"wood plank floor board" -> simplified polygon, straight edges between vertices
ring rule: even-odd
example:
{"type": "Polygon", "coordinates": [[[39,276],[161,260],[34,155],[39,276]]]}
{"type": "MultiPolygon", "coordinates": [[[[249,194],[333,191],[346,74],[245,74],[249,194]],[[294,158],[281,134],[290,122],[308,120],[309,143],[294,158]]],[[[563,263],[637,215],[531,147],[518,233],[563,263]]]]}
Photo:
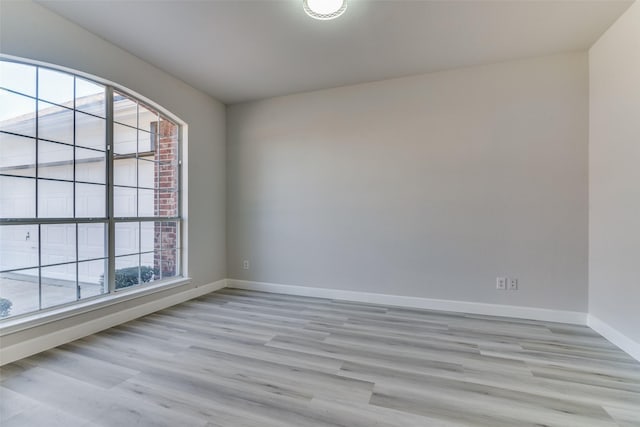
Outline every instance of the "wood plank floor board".
{"type": "Polygon", "coordinates": [[[43,405],[39,405],[27,411],[23,411],[12,417],[3,421],[1,425],[5,427],[42,426],[53,427],[79,426],[84,427],[95,427],[98,425],[77,417],[66,411],[61,410],[43,405]]]}
{"type": "Polygon", "coordinates": [[[537,366],[531,368],[533,375],[540,378],[553,379],[570,383],[575,383],[593,386],[608,388],[616,390],[628,391],[635,394],[640,394],[640,383],[629,378],[620,376],[604,375],[592,372],[580,371],[568,368],[564,368],[553,366],[537,366]]]}
{"type": "Polygon", "coordinates": [[[599,413],[597,420],[590,416],[594,413],[582,414],[568,414],[560,410],[552,410],[538,406],[533,407],[521,401],[506,399],[496,399],[480,395],[469,395],[458,393],[445,393],[428,388],[417,390],[409,390],[404,387],[393,387],[386,384],[376,388],[371,400],[371,404],[448,420],[452,420],[467,424],[479,426],[541,426],[610,427],[617,426],[612,418],[604,419],[605,415],[599,413]]]}
{"type": "Polygon", "coordinates": [[[84,426],[271,427],[508,427],[515,426],[640,427],[640,364],[585,326],[471,314],[464,314],[232,289],[223,289],[0,368],[0,422],[1,426],[84,426]]]}
{"type": "Polygon", "coordinates": [[[340,355],[344,360],[354,361],[374,359],[382,362],[387,361],[389,366],[393,366],[399,362],[416,368],[425,367],[449,367],[453,365],[465,368],[478,367],[485,370],[492,371],[497,375],[512,372],[531,375],[528,365],[522,361],[517,359],[483,354],[484,352],[453,351],[445,348],[441,350],[427,349],[417,349],[410,347],[397,345],[392,347],[376,344],[368,344],[361,342],[353,342],[349,343],[344,340],[333,339],[330,337],[322,343],[315,344],[293,337],[278,335],[266,345],[293,348],[303,351],[307,349],[314,349],[318,352],[326,352],[340,355]]]}
{"type": "MultiPolygon", "coordinates": [[[[62,411],[77,420],[73,422],[69,421],[66,426],[83,425],[89,423],[105,426],[152,425],[184,425],[201,426],[207,423],[203,420],[178,414],[144,399],[120,395],[111,391],[113,389],[105,389],[44,368],[33,367],[2,382],[2,386],[40,402],[39,406],[34,409],[45,413],[55,410],[55,415],[62,411]]],[[[19,420],[25,419],[30,420],[32,409],[21,412],[8,419],[6,423],[10,425],[18,425],[14,419],[19,420]]],[[[48,426],[44,419],[40,422],[30,422],[22,425],[28,426],[48,426]]]]}
{"type": "Polygon", "coordinates": [[[104,343],[97,343],[93,340],[87,341],[83,339],[59,347],[64,350],[89,357],[95,360],[111,363],[137,370],[139,372],[143,372],[151,367],[163,367],[172,359],[165,355],[161,356],[149,353],[145,354],[138,351],[134,352],[136,353],[123,351],[120,346],[108,345],[105,346],[104,343]]]}
{"type": "Polygon", "coordinates": [[[39,406],[39,402],[22,394],[13,391],[4,387],[0,386],[0,425],[4,425],[4,422],[15,415],[23,412],[27,412],[36,407],[39,406]]]}
{"type": "Polygon", "coordinates": [[[339,343],[348,343],[359,344],[367,346],[378,346],[395,349],[402,351],[415,351],[419,353],[427,351],[447,352],[477,354],[481,354],[477,345],[468,343],[436,340],[428,340],[403,337],[383,336],[376,336],[373,334],[368,334],[364,336],[348,332],[332,332],[323,340],[326,342],[339,343]]]}
{"type": "Polygon", "coordinates": [[[307,329],[330,333],[335,336],[338,334],[364,338],[385,338],[406,339],[423,343],[450,343],[459,344],[467,346],[474,346],[479,349],[491,350],[496,349],[523,350],[520,344],[517,340],[507,340],[503,338],[494,338],[481,335],[470,335],[462,337],[446,330],[442,330],[430,332],[412,333],[401,331],[393,331],[385,330],[381,328],[364,325],[356,325],[352,323],[346,323],[342,325],[336,325],[318,322],[311,322],[304,327],[307,329]]]}
{"type": "Polygon", "coordinates": [[[587,347],[557,343],[536,343],[522,342],[521,345],[522,350],[529,350],[549,353],[562,354],[570,356],[583,357],[594,360],[610,361],[615,362],[626,363],[634,366],[637,362],[628,355],[608,349],[595,349],[587,347]]]}
{"type": "Polygon", "coordinates": [[[640,419],[636,410],[632,410],[605,406],[605,410],[617,421],[620,427],[640,427],[640,419]]]}
{"type": "Polygon", "coordinates": [[[219,403],[210,397],[183,393],[174,389],[169,389],[161,387],[157,387],[153,384],[148,384],[143,380],[136,378],[122,383],[112,390],[125,396],[144,397],[167,409],[195,417],[207,419],[207,426],[279,427],[282,423],[251,411],[241,405],[229,405],[225,403],[219,403]]]}
{"type": "Polygon", "coordinates": [[[266,346],[264,344],[252,342],[245,340],[239,340],[226,337],[222,337],[212,341],[200,341],[195,346],[217,351],[222,351],[230,354],[251,356],[262,360],[274,362],[285,363],[293,367],[307,368],[316,370],[321,372],[335,373],[345,361],[329,355],[320,355],[288,349],[266,346]]]}
{"type": "Polygon", "coordinates": [[[235,318],[254,320],[258,320],[262,322],[268,322],[272,324],[278,324],[283,321],[290,322],[293,317],[297,321],[290,326],[298,326],[309,321],[316,320],[330,321],[334,323],[338,322],[342,323],[348,320],[348,314],[341,312],[327,312],[315,309],[309,309],[302,306],[292,307],[288,310],[268,308],[261,306],[250,307],[244,306],[240,309],[238,305],[228,304],[219,310],[218,313],[235,318]],[[252,316],[246,316],[249,312],[252,316]]]}
{"type": "MultiPolygon", "coordinates": [[[[215,312],[220,315],[224,315],[230,318],[247,319],[259,322],[266,325],[270,325],[275,327],[280,326],[285,326],[296,327],[305,324],[307,320],[303,318],[299,317],[288,316],[284,314],[279,315],[275,315],[261,312],[257,309],[250,311],[241,311],[236,309],[230,308],[225,305],[224,307],[218,307],[215,312]]],[[[198,320],[209,320],[207,314],[195,312],[195,313],[189,316],[198,320]]]]}
{"type": "Polygon", "coordinates": [[[289,316],[293,312],[297,312],[300,318],[304,318],[308,316],[318,317],[323,316],[348,316],[356,313],[359,315],[374,315],[378,314],[383,316],[387,314],[387,310],[379,308],[378,309],[370,308],[365,309],[361,307],[355,310],[348,307],[338,308],[331,306],[324,306],[301,304],[297,304],[293,306],[290,304],[269,302],[260,304],[253,301],[240,302],[229,300],[226,304],[229,308],[233,308],[239,311],[252,311],[259,307],[260,313],[289,316]]]}
{"type": "Polygon", "coordinates": [[[236,408],[240,412],[258,414],[268,420],[278,420],[280,425],[303,426],[334,426],[329,414],[318,414],[307,410],[307,405],[310,399],[305,396],[278,393],[277,390],[269,390],[257,387],[244,387],[214,376],[198,376],[169,374],[161,375],[155,375],[143,373],[132,380],[146,385],[153,388],[163,388],[192,396],[206,396],[209,401],[231,408],[236,408]]]}
{"type": "Polygon", "coordinates": [[[441,418],[432,417],[425,414],[420,415],[409,412],[368,404],[363,404],[356,402],[341,401],[334,399],[327,400],[318,398],[314,398],[310,404],[312,408],[332,413],[337,420],[344,420],[341,425],[349,426],[354,425],[361,425],[364,427],[376,426],[377,427],[409,427],[426,426],[449,427],[467,427],[469,424],[464,424],[451,420],[445,420],[441,418]]]}
{"type": "MultiPolygon", "coordinates": [[[[171,342],[181,346],[177,352],[184,350],[185,343],[191,344],[199,339],[203,339],[220,335],[233,335],[256,340],[267,341],[274,336],[273,328],[239,324],[232,322],[215,322],[193,319],[180,319],[181,329],[171,325],[176,325],[175,319],[163,319],[163,317],[155,317],[148,319],[144,318],[131,322],[127,324],[125,330],[133,333],[147,335],[151,334],[154,338],[162,340],[170,340],[171,342]]],[[[292,331],[297,332],[301,328],[291,328],[292,331]]],[[[285,328],[280,325],[279,328],[285,328]]]]}
{"type": "Polygon", "coordinates": [[[139,373],[140,372],[125,366],[119,366],[104,360],[102,361],[87,357],[81,354],[57,349],[53,349],[47,352],[39,354],[25,360],[23,363],[33,366],[44,368],[103,388],[109,388],[139,373]]]}
{"type": "Polygon", "coordinates": [[[585,358],[567,356],[560,354],[529,351],[524,350],[522,351],[481,351],[482,355],[501,359],[526,363],[528,366],[545,365],[550,365],[558,366],[569,369],[576,369],[608,376],[621,376],[632,379],[635,381],[640,381],[640,370],[635,368],[638,364],[621,364],[618,362],[609,362],[605,363],[601,361],[585,358]]]}
{"type": "Polygon", "coordinates": [[[638,398],[637,393],[630,393],[626,391],[559,380],[542,380],[524,375],[504,374],[496,377],[495,373],[482,370],[445,371],[424,370],[420,372],[400,366],[392,368],[360,363],[346,362],[340,369],[351,378],[356,378],[377,383],[383,383],[405,381],[409,384],[419,383],[433,385],[432,378],[454,379],[483,386],[499,388],[509,391],[535,394],[555,399],[565,400],[570,395],[573,402],[586,405],[611,405],[632,410],[638,406],[638,398]]]}
{"type": "Polygon", "coordinates": [[[554,415],[557,420],[567,414],[577,414],[588,419],[608,421],[612,420],[599,404],[578,402],[558,393],[540,393],[533,389],[519,389],[501,385],[490,385],[473,381],[467,378],[461,379],[438,377],[424,374],[420,375],[411,374],[399,375],[395,372],[384,371],[380,372],[375,371],[376,367],[366,367],[353,365],[343,368],[350,373],[357,372],[363,374],[362,378],[366,378],[376,384],[374,394],[395,395],[399,397],[418,395],[430,396],[424,401],[433,401],[433,392],[439,397],[444,397],[445,401],[440,404],[441,408],[459,406],[458,410],[464,410],[471,401],[475,403],[482,402],[486,405],[511,406],[517,406],[522,410],[526,409],[535,416],[543,414],[554,415]],[[424,384],[429,384],[428,388],[424,388],[424,384]],[[392,392],[388,390],[401,390],[392,392]]]}
{"type": "Polygon", "coordinates": [[[30,367],[24,365],[23,361],[18,361],[13,363],[2,366],[0,366],[0,383],[5,380],[21,373],[30,368],[30,367]]]}
{"type": "MultiPolygon", "coordinates": [[[[254,337],[273,337],[274,333],[274,325],[259,321],[239,318],[235,318],[222,314],[208,314],[205,318],[201,316],[197,318],[181,319],[182,329],[186,332],[187,330],[219,333],[223,333],[227,332],[243,336],[254,337]]],[[[139,320],[147,327],[152,327],[164,325],[167,329],[171,329],[171,325],[175,325],[175,319],[168,316],[157,316],[139,320]]],[[[277,331],[298,332],[301,330],[300,325],[296,326],[277,325],[277,331]]],[[[336,323],[338,325],[344,322],[336,323]]],[[[311,330],[306,327],[305,330],[311,330]]]]}
{"type": "Polygon", "coordinates": [[[188,347],[187,344],[172,342],[150,336],[127,330],[125,325],[125,327],[113,328],[101,332],[100,336],[103,336],[117,342],[126,342],[132,347],[166,354],[168,356],[178,353],[188,347]]]}
{"type": "Polygon", "coordinates": [[[418,371],[422,369],[453,370],[462,369],[461,364],[447,359],[442,359],[422,357],[414,357],[410,355],[398,354],[391,349],[382,349],[379,347],[376,349],[358,347],[316,342],[288,336],[278,335],[273,340],[266,344],[267,346],[299,352],[299,353],[330,357],[340,360],[347,361],[376,363],[382,366],[392,367],[401,364],[412,368],[418,371]]]}
{"type": "Polygon", "coordinates": [[[179,356],[185,362],[202,366],[207,366],[205,370],[224,377],[228,376],[243,381],[250,382],[257,380],[279,387],[285,387],[299,390],[300,394],[309,393],[310,398],[317,397],[326,399],[331,398],[339,398],[357,402],[368,402],[374,385],[372,382],[339,375],[338,373],[323,372],[311,369],[295,367],[274,361],[270,362],[264,360],[242,355],[238,355],[196,347],[179,356]]]}

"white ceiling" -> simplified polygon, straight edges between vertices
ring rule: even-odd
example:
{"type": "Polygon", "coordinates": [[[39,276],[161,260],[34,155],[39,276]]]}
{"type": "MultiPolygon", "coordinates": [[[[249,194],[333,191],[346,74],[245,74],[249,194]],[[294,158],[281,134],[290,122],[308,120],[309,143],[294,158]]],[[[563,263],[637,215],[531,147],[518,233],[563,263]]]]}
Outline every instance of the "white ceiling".
{"type": "Polygon", "coordinates": [[[56,0],[39,0],[40,4],[226,103],[233,103],[299,92],[422,73],[445,69],[569,51],[587,49],[633,1],[629,0],[571,0],[565,1],[537,0],[461,1],[349,0],[347,12],[335,21],[317,21],[306,16],[302,8],[302,0],[116,1],[56,0]]]}

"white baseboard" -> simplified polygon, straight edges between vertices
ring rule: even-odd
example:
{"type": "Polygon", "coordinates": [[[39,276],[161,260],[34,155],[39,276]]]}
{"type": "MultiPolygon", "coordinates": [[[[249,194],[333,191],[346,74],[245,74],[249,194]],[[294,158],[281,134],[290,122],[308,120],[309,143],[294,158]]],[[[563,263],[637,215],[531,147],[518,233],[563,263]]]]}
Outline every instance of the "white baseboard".
{"type": "Polygon", "coordinates": [[[115,326],[180,303],[198,297],[225,287],[227,281],[223,280],[196,287],[133,307],[110,314],[67,328],[46,334],[37,336],[10,346],[0,346],[0,366],[32,355],[115,326]]]}
{"type": "Polygon", "coordinates": [[[585,325],[587,318],[587,313],[529,307],[469,302],[383,294],[322,288],[288,285],[231,279],[227,279],[227,286],[234,288],[268,292],[304,296],[378,304],[454,312],[517,318],[585,325]]]}
{"type": "Polygon", "coordinates": [[[587,320],[587,325],[592,329],[601,335],[609,341],[624,351],[636,360],[640,361],[640,343],[636,342],[608,324],[591,314],[589,314],[587,320]]]}

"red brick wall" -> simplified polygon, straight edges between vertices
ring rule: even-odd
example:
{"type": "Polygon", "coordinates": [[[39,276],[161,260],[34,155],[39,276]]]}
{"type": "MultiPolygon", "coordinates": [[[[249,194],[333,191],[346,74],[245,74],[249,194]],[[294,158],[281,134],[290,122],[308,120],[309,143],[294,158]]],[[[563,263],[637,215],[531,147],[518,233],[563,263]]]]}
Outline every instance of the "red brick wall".
{"type": "MultiPolygon", "coordinates": [[[[178,216],[178,211],[178,152],[178,125],[162,119],[159,124],[155,150],[155,183],[154,212],[156,216],[178,216]]],[[[159,278],[176,276],[177,270],[178,223],[170,221],[156,221],[155,226],[155,245],[154,268],[159,274],[159,278]]]]}

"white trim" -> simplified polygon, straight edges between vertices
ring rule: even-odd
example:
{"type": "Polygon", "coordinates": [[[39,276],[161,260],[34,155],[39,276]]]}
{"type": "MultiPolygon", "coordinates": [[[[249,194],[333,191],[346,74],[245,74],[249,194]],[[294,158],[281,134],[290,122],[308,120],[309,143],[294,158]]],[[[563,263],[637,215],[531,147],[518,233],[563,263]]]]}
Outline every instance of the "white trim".
{"type": "Polygon", "coordinates": [[[183,123],[180,127],[181,140],[180,146],[181,152],[178,159],[183,163],[179,167],[180,198],[181,204],[180,208],[181,226],[180,240],[181,248],[181,263],[179,266],[183,276],[189,277],[189,244],[188,240],[189,232],[189,215],[188,208],[189,192],[188,171],[189,165],[188,158],[189,148],[188,125],[183,123]]]}
{"type": "Polygon", "coordinates": [[[7,347],[0,347],[0,366],[52,348],[115,326],[163,309],[220,289],[224,287],[227,282],[223,279],[209,284],[194,287],[182,292],[164,297],[144,304],[123,310],[80,324],[64,329],[38,336],[32,338],[7,347]]]}
{"type": "Polygon", "coordinates": [[[0,321],[0,337],[4,336],[35,327],[103,308],[154,293],[160,292],[191,283],[191,278],[179,278],[175,280],[165,281],[158,283],[148,283],[133,287],[120,289],[111,294],[106,294],[100,295],[78,302],[74,302],[61,306],[39,311],[31,314],[17,316],[0,321]]]}
{"type": "Polygon", "coordinates": [[[227,286],[234,288],[276,293],[334,299],[377,304],[455,312],[497,316],[585,325],[587,318],[587,314],[582,312],[546,309],[542,308],[504,305],[450,300],[445,300],[364,292],[312,287],[279,284],[231,279],[227,279],[227,286]]]}
{"type": "Polygon", "coordinates": [[[609,341],[624,351],[636,360],[640,361],[640,343],[635,341],[608,324],[591,314],[589,314],[587,318],[587,325],[592,329],[601,335],[609,341]]]}

